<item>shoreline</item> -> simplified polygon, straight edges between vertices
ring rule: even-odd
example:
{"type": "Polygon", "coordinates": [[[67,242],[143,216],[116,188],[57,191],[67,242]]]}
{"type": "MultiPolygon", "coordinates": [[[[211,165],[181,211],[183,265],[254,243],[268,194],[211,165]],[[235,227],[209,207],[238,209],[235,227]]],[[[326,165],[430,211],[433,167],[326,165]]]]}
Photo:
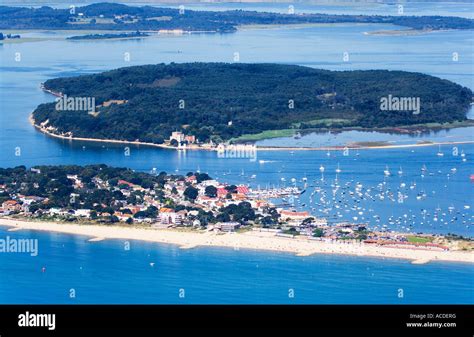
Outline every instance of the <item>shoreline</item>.
{"type": "Polygon", "coordinates": [[[439,32],[450,32],[456,30],[454,29],[419,29],[414,28],[410,29],[401,29],[385,30],[381,30],[368,32],[364,32],[364,35],[375,36],[414,36],[424,34],[429,34],[439,32]]]}
{"type": "MultiPolygon", "coordinates": [[[[51,137],[65,140],[78,141],[96,142],[101,143],[110,143],[123,144],[140,145],[156,147],[167,149],[172,149],[176,150],[178,148],[162,144],[146,143],[147,142],[132,141],[116,140],[91,138],[73,137],[68,137],[60,135],[55,134],[46,130],[40,126],[36,124],[33,118],[33,114],[30,114],[29,119],[30,124],[38,130],[44,134],[51,137]]],[[[207,149],[202,148],[203,151],[207,149]]],[[[193,148],[186,148],[189,149],[195,149],[193,148]]]]}
{"type": "MultiPolygon", "coordinates": [[[[344,148],[358,150],[387,149],[408,148],[425,147],[430,146],[447,145],[474,144],[474,141],[469,141],[429,142],[409,144],[391,145],[358,146],[356,145],[342,145],[322,147],[296,147],[288,146],[276,147],[264,146],[266,147],[257,146],[257,150],[262,151],[330,151],[343,150],[344,148]]],[[[36,124],[31,113],[29,119],[30,124],[45,135],[55,138],[72,141],[81,141],[101,143],[120,144],[129,144],[131,145],[156,147],[171,150],[183,150],[169,145],[151,143],[136,141],[131,141],[108,139],[87,138],[81,137],[69,137],[55,134],[47,130],[36,124]]],[[[193,150],[216,151],[215,148],[192,146],[187,146],[185,150],[193,150]]]]}
{"type": "Polygon", "coordinates": [[[468,263],[474,263],[474,256],[473,252],[457,251],[445,251],[424,249],[384,247],[370,244],[359,243],[326,242],[304,238],[291,238],[277,237],[274,233],[254,231],[242,233],[234,233],[218,234],[207,232],[199,233],[165,229],[139,228],[103,225],[90,225],[64,224],[52,222],[36,222],[5,218],[0,218],[0,226],[10,227],[7,231],[33,230],[37,231],[56,232],[67,234],[89,236],[88,242],[98,242],[109,239],[116,239],[135,240],[166,244],[178,245],[181,249],[190,249],[198,247],[222,247],[236,250],[243,249],[248,249],[260,251],[272,251],[295,254],[299,256],[307,256],[319,254],[329,254],[398,259],[410,260],[412,264],[423,264],[433,261],[468,263]]]}

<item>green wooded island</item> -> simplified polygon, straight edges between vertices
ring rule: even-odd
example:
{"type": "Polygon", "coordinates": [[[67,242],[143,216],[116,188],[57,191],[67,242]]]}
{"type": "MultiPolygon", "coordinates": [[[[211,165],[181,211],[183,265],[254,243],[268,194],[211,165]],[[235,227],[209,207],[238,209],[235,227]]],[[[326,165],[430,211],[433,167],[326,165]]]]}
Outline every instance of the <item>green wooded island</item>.
{"type": "Polygon", "coordinates": [[[90,40],[109,39],[113,39],[134,38],[140,38],[149,36],[149,34],[140,32],[141,31],[135,31],[137,32],[122,33],[118,33],[96,34],[91,34],[72,36],[67,38],[67,40],[90,40]]]}
{"type": "Polygon", "coordinates": [[[419,73],[381,70],[357,71],[331,71],[293,65],[267,64],[188,63],[180,64],[171,63],[128,67],[91,75],[51,79],[43,83],[43,89],[58,96],[57,102],[63,100],[61,106],[56,102],[39,105],[32,115],[34,124],[48,133],[65,137],[105,139],[175,145],[179,142],[217,144],[251,134],[255,135],[270,130],[305,130],[323,128],[345,128],[349,127],[380,128],[437,123],[461,123],[466,121],[466,115],[471,103],[472,91],[450,81],[419,73]],[[82,102],[93,102],[92,113],[77,105],[82,102]],[[176,134],[187,135],[177,139],[176,134]]]}

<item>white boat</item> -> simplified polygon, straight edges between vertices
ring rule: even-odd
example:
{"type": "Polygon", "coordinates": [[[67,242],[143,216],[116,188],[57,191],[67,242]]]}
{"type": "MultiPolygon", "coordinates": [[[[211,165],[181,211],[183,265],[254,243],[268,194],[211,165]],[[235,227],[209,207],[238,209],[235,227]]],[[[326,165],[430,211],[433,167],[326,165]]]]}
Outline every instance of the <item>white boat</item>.
{"type": "Polygon", "coordinates": [[[384,175],[386,176],[390,176],[391,175],[391,171],[390,173],[389,169],[387,165],[384,171],[384,175]]]}
{"type": "Polygon", "coordinates": [[[339,162],[337,168],[335,171],[337,173],[341,173],[341,170],[339,166],[339,162]]]}
{"type": "Polygon", "coordinates": [[[439,149],[437,153],[437,156],[441,157],[445,155],[443,154],[445,153],[441,152],[441,147],[439,144],[439,149]]]}

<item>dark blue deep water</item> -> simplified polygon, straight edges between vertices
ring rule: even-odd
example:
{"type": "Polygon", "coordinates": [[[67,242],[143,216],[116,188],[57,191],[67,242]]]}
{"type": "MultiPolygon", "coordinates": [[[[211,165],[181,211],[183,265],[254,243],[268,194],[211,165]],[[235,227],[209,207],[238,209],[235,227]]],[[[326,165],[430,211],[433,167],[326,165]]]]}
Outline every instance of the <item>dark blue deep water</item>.
{"type": "Polygon", "coordinates": [[[0,230],[0,237],[35,238],[39,240],[39,254],[35,257],[25,254],[0,254],[0,303],[9,303],[211,303],[320,303],[324,304],[341,303],[474,303],[474,284],[471,265],[435,262],[424,265],[414,265],[404,260],[319,255],[308,257],[297,257],[290,254],[219,248],[202,248],[183,250],[176,246],[130,241],[130,250],[125,250],[125,241],[111,240],[92,243],[87,241],[88,237],[39,232],[7,232],[0,230]],[[403,298],[398,297],[399,289],[403,289],[403,298]],[[75,293],[75,298],[70,298],[71,288],[75,293]],[[289,297],[290,292],[294,293],[294,298],[289,297]]]}

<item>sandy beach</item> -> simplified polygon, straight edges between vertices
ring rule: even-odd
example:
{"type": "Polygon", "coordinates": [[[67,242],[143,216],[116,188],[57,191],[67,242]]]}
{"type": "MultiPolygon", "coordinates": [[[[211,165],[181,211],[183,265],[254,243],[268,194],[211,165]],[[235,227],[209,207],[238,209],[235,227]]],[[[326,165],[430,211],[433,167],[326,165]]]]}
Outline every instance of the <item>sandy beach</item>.
{"type": "Polygon", "coordinates": [[[423,264],[434,260],[441,261],[474,263],[474,253],[464,251],[446,251],[405,248],[393,248],[361,243],[341,243],[325,242],[303,238],[292,238],[278,237],[273,233],[252,231],[244,233],[229,233],[223,234],[190,232],[171,230],[136,228],[129,228],[121,226],[90,225],[65,224],[50,222],[36,222],[13,219],[0,218],[0,225],[10,227],[8,231],[34,230],[64,233],[68,234],[90,236],[89,243],[97,242],[108,239],[137,240],[177,245],[184,249],[191,249],[197,247],[227,247],[235,250],[242,249],[247,249],[273,251],[292,253],[302,257],[317,254],[335,254],[374,257],[404,259],[410,260],[415,264],[423,264]]]}

